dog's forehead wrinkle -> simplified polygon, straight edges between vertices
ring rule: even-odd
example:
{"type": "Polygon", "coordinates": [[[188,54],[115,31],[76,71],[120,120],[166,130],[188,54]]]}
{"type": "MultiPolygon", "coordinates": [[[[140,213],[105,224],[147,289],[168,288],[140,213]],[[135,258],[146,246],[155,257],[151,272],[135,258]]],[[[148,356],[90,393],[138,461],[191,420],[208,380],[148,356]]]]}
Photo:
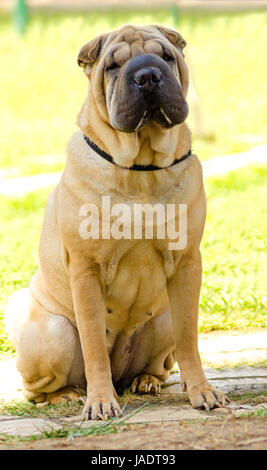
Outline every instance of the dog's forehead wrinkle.
{"type": "Polygon", "coordinates": [[[147,26],[125,25],[120,31],[119,29],[119,34],[118,38],[124,37],[122,38],[127,41],[130,44],[135,41],[138,40],[145,40],[149,38],[153,35],[154,36],[159,35],[159,31],[156,29],[152,27],[147,26]]]}
{"type": "Polygon", "coordinates": [[[141,41],[137,40],[131,44],[131,57],[134,57],[140,55],[144,53],[144,45],[143,41],[141,41]]]}
{"type": "Polygon", "coordinates": [[[105,55],[109,58],[113,58],[120,65],[121,65],[131,58],[146,53],[150,53],[162,56],[163,52],[173,52],[174,47],[166,37],[159,31],[154,26],[146,27],[130,25],[126,25],[110,37],[105,43],[105,55]]]}
{"type": "Polygon", "coordinates": [[[129,59],[131,54],[130,50],[130,46],[126,42],[122,44],[120,48],[117,49],[114,53],[114,58],[116,62],[120,65],[121,64],[129,59]]]}
{"type": "MultiPolygon", "coordinates": [[[[125,41],[122,41],[119,43],[110,47],[108,51],[107,60],[113,58],[120,65],[121,65],[130,59],[143,54],[153,54],[158,55],[162,57],[163,51],[167,50],[165,45],[164,47],[158,42],[154,40],[150,39],[144,42],[136,41],[130,44],[125,41]]],[[[170,48],[167,49],[170,51],[170,48]]]]}
{"type": "Polygon", "coordinates": [[[155,54],[160,55],[162,55],[162,48],[161,44],[157,42],[154,40],[150,40],[146,42],[145,41],[144,48],[145,53],[155,54]]]}
{"type": "Polygon", "coordinates": [[[108,34],[105,41],[102,47],[102,51],[104,52],[110,45],[111,44],[113,43],[114,39],[116,39],[117,35],[116,36],[116,32],[115,32],[108,34]]]}
{"type": "Polygon", "coordinates": [[[131,44],[137,42],[137,41],[142,43],[144,40],[140,31],[137,31],[133,30],[131,31],[127,31],[125,35],[124,36],[124,40],[129,44],[131,44]]]}
{"type": "Polygon", "coordinates": [[[105,56],[106,55],[110,56],[114,55],[114,53],[122,47],[128,44],[124,41],[120,41],[113,44],[111,44],[110,47],[107,48],[105,56]]]}

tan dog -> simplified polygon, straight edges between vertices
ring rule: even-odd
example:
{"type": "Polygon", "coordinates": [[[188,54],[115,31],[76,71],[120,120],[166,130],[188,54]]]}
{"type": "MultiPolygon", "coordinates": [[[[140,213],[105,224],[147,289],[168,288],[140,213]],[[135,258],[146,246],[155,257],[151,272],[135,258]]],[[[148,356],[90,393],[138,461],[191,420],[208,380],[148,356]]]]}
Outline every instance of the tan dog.
{"type": "Polygon", "coordinates": [[[81,49],[78,60],[89,80],[89,92],[78,118],[80,130],[71,139],[68,145],[68,161],[60,182],[48,199],[40,243],[40,266],[28,289],[20,290],[12,296],[7,309],[6,323],[17,350],[17,366],[23,378],[25,397],[31,400],[54,402],[79,396],[75,386],[88,390],[83,413],[88,419],[106,418],[117,414],[120,410],[114,389],[131,385],[134,392],[157,393],[177,360],[180,368],[183,386],[187,392],[193,407],[210,409],[217,406],[224,406],[227,399],[224,394],[210,386],[203,372],[197,347],[198,325],[198,306],[201,281],[201,257],[199,248],[204,227],[206,208],[201,166],[196,156],[190,155],[191,142],[189,129],[184,122],[188,112],[186,97],[188,85],[188,73],[183,54],[185,42],[179,34],[166,28],[154,26],[138,27],[128,25],[117,31],[103,35],[91,41],[81,49]],[[169,250],[170,237],[146,239],[109,238],[96,232],[91,238],[81,237],[81,223],[86,215],[86,203],[97,207],[102,227],[106,222],[102,207],[103,196],[109,196],[111,207],[122,202],[133,211],[133,204],[187,204],[187,245],[179,250],[169,250]]]}

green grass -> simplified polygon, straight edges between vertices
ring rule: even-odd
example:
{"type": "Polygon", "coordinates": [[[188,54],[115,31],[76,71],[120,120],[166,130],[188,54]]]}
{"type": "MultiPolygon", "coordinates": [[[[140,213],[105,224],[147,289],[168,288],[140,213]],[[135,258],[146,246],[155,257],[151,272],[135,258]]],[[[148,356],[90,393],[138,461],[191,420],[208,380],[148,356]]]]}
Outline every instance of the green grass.
{"type": "MultiPolygon", "coordinates": [[[[0,196],[1,216],[0,248],[0,320],[8,298],[14,290],[27,286],[38,265],[38,245],[45,204],[49,190],[44,190],[27,196],[23,198],[11,199],[0,196]]],[[[10,351],[10,345],[0,323],[0,352],[5,353],[10,351]]]]}
{"type": "Polygon", "coordinates": [[[262,417],[267,417],[267,410],[265,409],[259,409],[261,410],[257,410],[256,413],[252,411],[250,411],[246,413],[240,415],[240,418],[245,418],[262,417]]]}
{"type": "Polygon", "coordinates": [[[28,401],[24,399],[15,399],[7,401],[3,399],[0,402],[0,414],[5,415],[36,418],[40,417],[47,418],[53,418],[63,416],[74,416],[82,412],[83,405],[78,401],[71,401],[67,403],[63,404],[51,405],[47,405],[42,407],[38,407],[35,403],[28,401]]]}
{"type": "MultiPolygon", "coordinates": [[[[206,185],[208,198],[208,216],[202,245],[203,263],[203,282],[201,294],[199,324],[200,332],[235,329],[243,330],[267,327],[267,307],[266,282],[267,250],[266,251],[267,229],[266,211],[267,189],[266,183],[267,173],[266,167],[250,167],[208,181],[206,185]]],[[[20,198],[12,198],[0,197],[0,203],[2,210],[0,240],[0,352],[4,355],[10,354],[13,350],[4,331],[1,320],[8,297],[16,289],[27,286],[38,265],[38,245],[40,232],[48,190],[43,190],[20,198]]]]}
{"type": "MultiPolygon", "coordinates": [[[[144,403],[123,417],[119,416],[111,418],[105,421],[101,421],[85,427],[84,424],[75,425],[67,424],[58,429],[55,429],[51,426],[49,424],[40,430],[42,434],[37,434],[29,436],[9,435],[4,433],[0,433],[0,442],[10,441],[11,440],[21,442],[52,438],[57,439],[63,438],[72,439],[75,437],[85,437],[91,435],[113,434],[122,431],[128,425],[127,420],[145,408],[149,406],[149,403],[144,403]]],[[[0,408],[1,414],[10,414],[18,416],[43,417],[47,416],[55,418],[59,405],[55,406],[48,405],[45,413],[43,407],[39,414],[35,405],[25,402],[20,404],[15,405],[15,411],[9,403],[0,404],[0,408]],[[32,406],[30,413],[26,413],[20,414],[21,407],[28,407],[32,406]]],[[[65,404],[60,411],[64,414],[69,411],[65,404]]],[[[70,406],[76,406],[73,401],[70,406]]],[[[125,410],[125,406],[122,410],[122,414],[125,410]]]]}
{"type": "Polygon", "coordinates": [[[237,392],[229,392],[227,395],[231,401],[236,401],[240,403],[240,404],[244,404],[257,405],[262,403],[266,403],[267,399],[267,391],[263,391],[259,392],[249,392],[241,394],[237,392]]]}
{"type": "MultiPolygon", "coordinates": [[[[65,146],[70,136],[76,128],[75,121],[87,90],[87,81],[76,62],[76,57],[81,46],[91,38],[103,32],[130,22],[137,24],[159,24],[173,26],[170,10],[104,10],[100,12],[32,12],[27,33],[23,38],[17,35],[13,27],[10,15],[0,12],[1,81],[0,132],[0,169],[5,169],[8,174],[30,174],[58,170],[63,167],[65,146]]],[[[210,13],[188,12],[180,15],[178,28],[190,44],[187,49],[195,85],[200,97],[204,128],[207,137],[194,139],[194,149],[203,161],[212,156],[242,151],[254,145],[266,142],[266,109],[267,83],[265,79],[267,70],[266,56],[267,31],[266,27],[267,11],[236,13],[210,13]]],[[[194,114],[192,110],[189,120],[194,133],[194,114]]]]}
{"type": "Polygon", "coordinates": [[[267,327],[266,269],[267,263],[267,228],[266,211],[267,189],[266,182],[267,168],[249,168],[230,173],[225,177],[208,180],[207,186],[208,204],[208,216],[202,245],[203,261],[203,281],[200,306],[200,318],[199,325],[200,331],[207,331],[219,329],[238,329],[267,327]]]}

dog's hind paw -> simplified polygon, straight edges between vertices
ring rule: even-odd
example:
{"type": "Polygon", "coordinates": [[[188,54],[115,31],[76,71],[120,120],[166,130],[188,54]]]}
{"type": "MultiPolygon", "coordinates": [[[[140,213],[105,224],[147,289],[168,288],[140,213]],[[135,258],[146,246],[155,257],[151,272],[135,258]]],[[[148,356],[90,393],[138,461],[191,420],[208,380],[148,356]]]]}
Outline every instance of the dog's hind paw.
{"type": "Polygon", "coordinates": [[[134,379],[131,386],[131,390],[133,393],[146,394],[159,394],[161,390],[161,387],[162,381],[158,378],[152,375],[146,374],[141,374],[134,379]]]}
{"type": "Polygon", "coordinates": [[[83,401],[84,397],[86,398],[86,392],[83,390],[77,387],[66,386],[54,392],[47,393],[45,402],[48,404],[58,404],[60,403],[65,404],[71,401],[83,401]]]}

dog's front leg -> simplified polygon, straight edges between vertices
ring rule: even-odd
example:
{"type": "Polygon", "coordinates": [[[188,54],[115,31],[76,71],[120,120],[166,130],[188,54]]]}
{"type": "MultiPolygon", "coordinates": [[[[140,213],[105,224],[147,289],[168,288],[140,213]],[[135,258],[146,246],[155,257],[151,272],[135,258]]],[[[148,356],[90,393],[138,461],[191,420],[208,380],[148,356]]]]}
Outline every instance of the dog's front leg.
{"type": "Polygon", "coordinates": [[[112,382],[110,362],[106,344],[106,338],[105,315],[106,309],[97,273],[95,269],[89,267],[84,263],[72,261],[69,266],[70,278],[76,320],[80,338],[85,367],[85,372],[87,383],[87,397],[83,412],[83,416],[87,419],[105,419],[119,414],[120,408],[114,396],[114,391],[112,382]]]}
{"type": "Polygon", "coordinates": [[[198,347],[198,311],[202,272],[201,253],[197,250],[194,252],[182,256],[176,272],[174,276],[170,281],[168,287],[168,292],[172,314],[174,331],[176,344],[176,358],[179,366],[184,392],[186,389],[191,403],[194,408],[201,408],[210,409],[223,406],[228,399],[222,392],[211,386],[205,376],[201,363],[198,347]]]}

